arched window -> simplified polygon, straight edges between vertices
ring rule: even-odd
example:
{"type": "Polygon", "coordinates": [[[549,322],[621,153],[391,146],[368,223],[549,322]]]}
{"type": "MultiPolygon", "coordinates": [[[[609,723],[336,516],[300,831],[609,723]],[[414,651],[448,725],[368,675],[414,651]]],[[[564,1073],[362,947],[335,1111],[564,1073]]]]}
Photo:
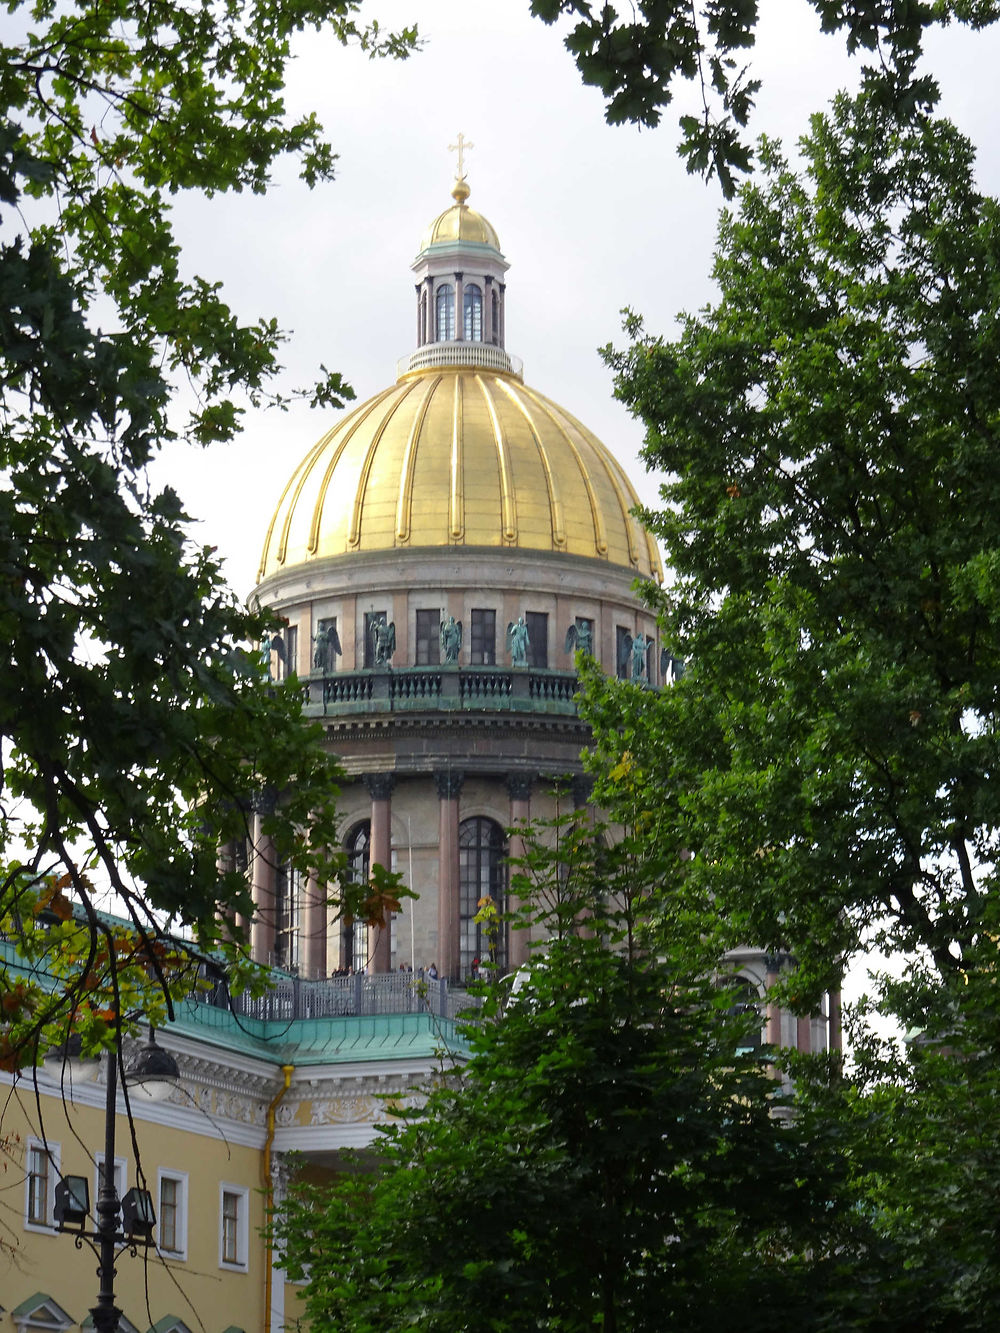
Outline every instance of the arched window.
{"type": "Polygon", "coordinates": [[[506,912],[506,889],[505,840],[502,827],[490,819],[477,817],[463,821],[459,827],[460,974],[463,979],[472,976],[477,964],[489,959],[495,967],[502,971],[506,964],[507,948],[507,926],[502,921],[492,937],[489,928],[475,921],[481,899],[492,898],[501,913],[506,912]]]}
{"type": "Polygon", "coordinates": [[[482,327],[482,293],[480,287],[474,284],[470,284],[464,287],[463,305],[464,309],[464,336],[467,341],[482,341],[483,336],[482,327]]]}
{"type": "Polygon", "coordinates": [[[497,295],[495,291],[491,293],[491,329],[492,341],[495,345],[499,343],[499,307],[497,295]]]}
{"type": "Polygon", "coordinates": [[[436,341],[450,341],[455,339],[455,313],[454,288],[450,285],[446,284],[438,287],[436,294],[436,341]]]}
{"type": "MultiPolygon", "coordinates": [[[[350,884],[363,884],[368,881],[370,868],[370,845],[371,827],[369,819],[356,825],[350,832],[345,842],[347,861],[346,881],[350,884]]],[[[367,964],[364,930],[357,931],[353,919],[345,914],[341,919],[341,934],[340,967],[346,969],[362,970],[367,964]]]]}
{"type": "Polygon", "coordinates": [[[741,1042],[736,1051],[738,1055],[753,1055],[759,1052],[762,1044],[761,1002],[756,986],[745,977],[737,976],[730,980],[728,987],[731,998],[729,1014],[747,1024],[747,1031],[742,1035],[741,1042]]]}

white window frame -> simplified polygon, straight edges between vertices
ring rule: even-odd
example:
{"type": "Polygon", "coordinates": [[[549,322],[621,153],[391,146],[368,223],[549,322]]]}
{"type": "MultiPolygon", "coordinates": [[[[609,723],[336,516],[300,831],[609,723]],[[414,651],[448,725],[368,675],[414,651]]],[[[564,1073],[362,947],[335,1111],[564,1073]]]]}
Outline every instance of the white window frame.
{"type": "Polygon", "coordinates": [[[249,1217],[250,1191],[247,1187],[221,1180],[219,1187],[219,1267],[228,1271],[248,1272],[249,1217]],[[237,1259],[234,1261],[225,1259],[225,1201],[227,1195],[235,1196],[238,1200],[236,1222],[237,1231],[236,1240],[237,1259]]]}
{"type": "Polygon", "coordinates": [[[26,1230],[38,1234],[55,1235],[54,1218],[55,1185],[60,1176],[60,1144],[31,1137],[27,1141],[25,1151],[24,1225],[26,1230]],[[48,1169],[46,1183],[46,1195],[45,1222],[31,1221],[30,1211],[31,1191],[31,1154],[36,1150],[48,1158],[48,1169]]]}
{"type": "MultiPolygon", "coordinates": [[[[114,1162],[114,1185],[120,1203],[128,1187],[127,1174],[127,1160],[116,1155],[114,1162]]],[[[94,1165],[94,1191],[92,1197],[92,1208],[96,1211],[96,1206],[99,1199],[102,1185],[102,1168],[104,1161],[104,1152],[95,1154],[94,1165]]]]}
{"type": "Polygon", "coordinates": [[[188,1257],[188,1172],[160,1167],[157,1178],[156,1208],[157,1214],[157,1240],[159,1253],[167,1258],[179,1261],[186,1261],[188,1257]],[[177,1211],[176,1230],[177,1247],[173,1249],[166,1249],[162,1242],[162,1185],[164,1180],[171,1180],[178,1186],[176,1207],[177,1211]]]}

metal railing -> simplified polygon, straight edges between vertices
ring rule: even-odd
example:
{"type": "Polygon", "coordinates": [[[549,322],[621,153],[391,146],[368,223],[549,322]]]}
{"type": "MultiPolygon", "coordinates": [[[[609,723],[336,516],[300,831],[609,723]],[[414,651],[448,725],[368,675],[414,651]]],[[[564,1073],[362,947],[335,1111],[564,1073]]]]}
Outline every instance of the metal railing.
{"type": "Polygon", "coordinates": [[[523,381],[523,365],[520,358],[512,356],[502,348],[492,344],[470,340],[426,344],[411,354],[397,361],[397,378],[416,371],[436,367],[482,368],[487,370],[510,374],[523,381]]]}
{"type": "Polygon", "coordinates": [[[242,1017],[277,1022],[429,1012],[438,1017],[454,1020],[465,1012],[480,1007],[481,998],[443,979],[433,979],[406,971],[381,974],[356,974],[313,980],[278,974],[273,984],[262,996],[230,995],[223,983],[196,997],[201,1004],[229,1011],[242,1017]]]}

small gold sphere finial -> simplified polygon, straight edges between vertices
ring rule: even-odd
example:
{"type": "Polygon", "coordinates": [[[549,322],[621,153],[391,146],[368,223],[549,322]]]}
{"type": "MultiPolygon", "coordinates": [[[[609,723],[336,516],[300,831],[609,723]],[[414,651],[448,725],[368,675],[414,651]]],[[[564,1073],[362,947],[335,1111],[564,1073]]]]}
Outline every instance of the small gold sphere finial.
{"type": "Polygon", "coordinates": [[[456,181],[451,193],[453,198],[462,206],[470,195],[471,191],[465,179],[461,178],[456,181]]]}

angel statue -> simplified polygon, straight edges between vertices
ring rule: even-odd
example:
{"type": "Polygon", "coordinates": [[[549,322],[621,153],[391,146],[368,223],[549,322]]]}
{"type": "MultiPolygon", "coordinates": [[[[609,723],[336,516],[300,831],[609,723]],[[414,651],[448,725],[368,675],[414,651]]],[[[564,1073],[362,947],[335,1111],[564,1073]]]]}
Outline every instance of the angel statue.
{"type": "Polygon", "coordinates": [[[508,624],[506,637],[508,650],[511,656],[512,666],[526,666],[528,650],[530,646],[530,642],[528,630],[522,614],[516,623],[512,622],[508,624]]]}
{"type": "Polygon", "coordinates": [[[456,622],[454,616],[449,616],[448,619],[440,621],[440,643],[444,664],[454,664],[458,662],[463,636],[462,622],[456,622]]]}
{"type": "Polygon", "coordinates": [[[394,621],[387,623],[381,619],[373,623],[371,627],[374,661],[376,666],[388,665],[396,648],[396,638],[394,621]]]}
{"type": "Polygon", "coordinates": [[[636,681],[643,681],[647,679],[647,651],[653,641],[640,632],[634,638],[626,632],[621,639],[618,667],[619,676],[636,681]]]}
{"type": "Polygon", "coordinates": [[[661,676],[664,682],[674,684],[682,678],[685,668],[684,660],[673,656],[668,648],[661,648],[660,663],[661,676]]]}
{"type": "Polygon", "coordinates": [[[632,674],[631,678],[635,681],[645,680],[647,673],[647,651],[651,643],[650,639],[640,632],[632,641],[632,674]]]}
{"type": "Polygon", "coordinates": [[[342,655],[342,647],[337,630],[336,621],[332,619],[319,621],[319,631],[314,640],[313,668],[326,674],[332,672],[335,668],[335,657],[342,655]]]}
{"type": "Polygon", "coordinates": [[[568,655],[578,651],[587,655],[591,655],[593,650],[593,636],[590,621],[583,619],[577,619],[568,627],[565,640],[564,650],[568,655]]]}

